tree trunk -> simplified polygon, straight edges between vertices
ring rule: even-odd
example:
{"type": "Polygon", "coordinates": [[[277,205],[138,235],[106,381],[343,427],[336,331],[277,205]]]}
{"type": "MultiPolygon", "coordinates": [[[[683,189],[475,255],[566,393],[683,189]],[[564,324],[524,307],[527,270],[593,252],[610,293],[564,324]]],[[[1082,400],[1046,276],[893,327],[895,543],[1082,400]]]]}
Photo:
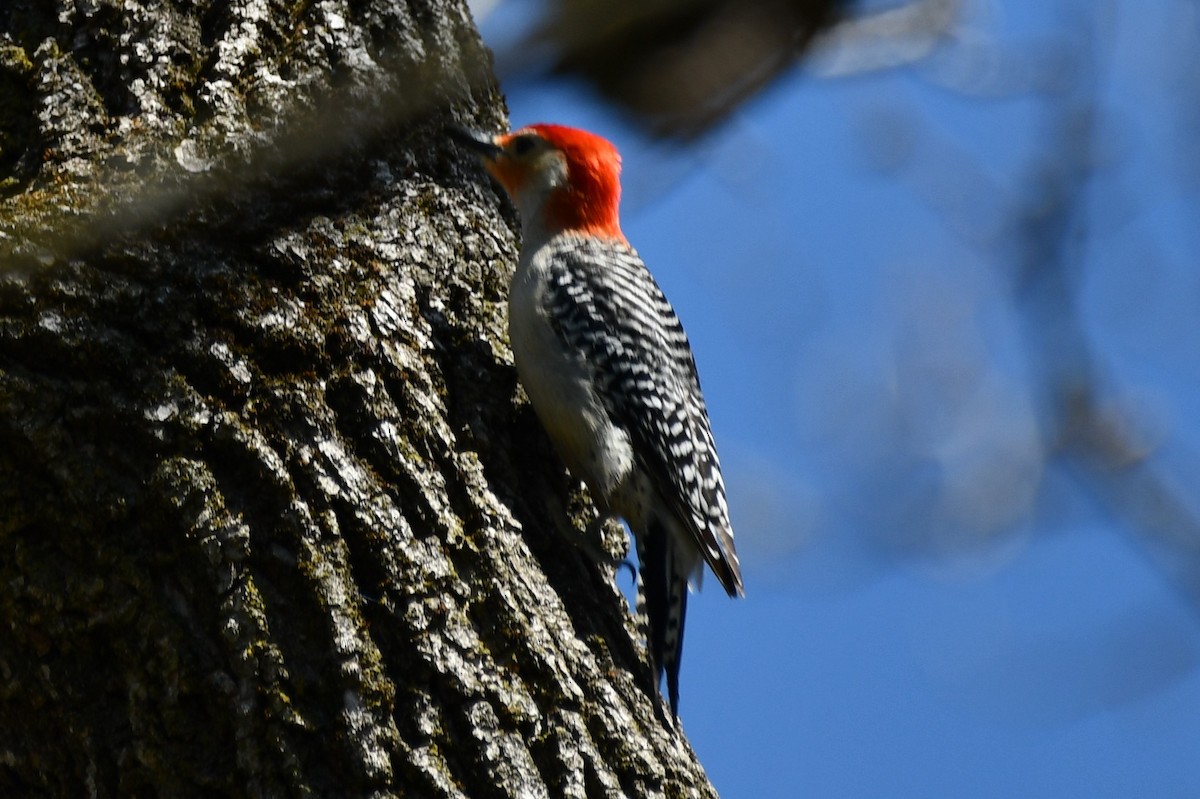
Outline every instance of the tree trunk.
{"type": "Polygon", "coordinates": [[[516,250],[514,225],[476,165],[442,137],[443,125],[461,117],[499,128],[504,111],[474,26],[460,2],[175,0],[8,0],[0,21],[0,795],[224,795],[281,796],[710,796],[714,794],[685,740],[664,723],[624,601],[611,579],[569,542],[587,513],[519,393],[506,340],[504,297],[516,250]]]}

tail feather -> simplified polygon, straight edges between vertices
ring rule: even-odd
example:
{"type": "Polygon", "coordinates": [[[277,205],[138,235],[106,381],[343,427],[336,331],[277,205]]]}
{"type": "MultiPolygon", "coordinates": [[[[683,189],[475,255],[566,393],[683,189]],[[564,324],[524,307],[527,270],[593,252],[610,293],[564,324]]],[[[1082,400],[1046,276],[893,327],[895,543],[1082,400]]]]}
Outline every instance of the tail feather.
{"type": "Polygon", "coordinates": [[[639,616],[643,611],[647,624],[647,640],[655,687],[660,684],[665,670],[667,681],[667,693],[672,715],[678,717],[679,679],[687,601],[687,575],[678,561],[670,534],[659,523],[652,523],[644,535],[636,537],[640,565],[638,606],[639,616]]]}
{"type": "Polygon", "coordinates": [[[669,612],[666,625],[666,639],[664,643],[664,665],[667,679],[668,695],[673,717],[678,717],[679,692],[679,678],[682,656],[684,633],[684,625],[688,596],[687,577],[672,569],[669,585],[670,597],[669,612]]]}

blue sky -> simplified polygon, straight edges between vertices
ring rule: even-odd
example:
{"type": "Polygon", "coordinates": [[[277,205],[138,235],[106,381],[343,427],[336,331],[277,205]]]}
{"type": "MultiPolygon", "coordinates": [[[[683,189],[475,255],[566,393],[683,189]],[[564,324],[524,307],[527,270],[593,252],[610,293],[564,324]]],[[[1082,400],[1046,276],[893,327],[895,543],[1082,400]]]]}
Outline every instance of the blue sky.
{"type": "MultiPolygon", "coordinates": [[[[1121,515],[1124,472],[1098,482],[1052,458],[1045,400],[1013,277],[1015,213],[1038,207],[1035,175],[1073,155],[1054,151],[1065,109],[1082,97],[1094,99],[1095,145],[1070,251],[1083,276],[1077,296],[1084,337],[1101,370],[1098,398],[1145,457],[1136,464],[1200,515],[1200,225],[1200,83],[1200,6],[1184,0],[1123,3],[1014,1],[970,3],[959,41],[928,62],[889,71],[830,77],[821,62],[796,69],[714,134],[685,150],[654,143],[577,83],[526,79],[504,83],[514,124],[549,121],[588,127],[613,139],[625,155],[624,227],[678,310],[692,338],[727,477],[748,596],[735,603],[710,586],[690,604],[680,712],[690,740],[723,797],[1016,796],[1200,796],[1200,587],[1180,576],[1187,548],[1154,536],[1155,505],[1121,515]]],[[[499,51],[532,22],[531,5],[504,2],[480,19],[485,39],[499,51]]]]}

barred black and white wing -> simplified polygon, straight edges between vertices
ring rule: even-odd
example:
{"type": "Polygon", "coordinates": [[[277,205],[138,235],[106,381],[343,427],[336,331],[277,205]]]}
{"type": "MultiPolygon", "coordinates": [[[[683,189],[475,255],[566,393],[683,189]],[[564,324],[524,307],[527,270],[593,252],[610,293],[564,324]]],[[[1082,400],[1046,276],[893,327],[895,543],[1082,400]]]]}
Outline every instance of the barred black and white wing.
{"type": "Polygon", "coordinates": [[[551,322],[568,349],[578,352],[593,371],[595,388],[611,417],[629,436],[634,458],[679,523],[691,534],[697,548],[730,596],[743,594],[741,573],[733,541],[722,475],[690,344],[677,315],[637,253],[623,242],[571,236],[563,238],[550,259],[546,303],[551,322]]]}

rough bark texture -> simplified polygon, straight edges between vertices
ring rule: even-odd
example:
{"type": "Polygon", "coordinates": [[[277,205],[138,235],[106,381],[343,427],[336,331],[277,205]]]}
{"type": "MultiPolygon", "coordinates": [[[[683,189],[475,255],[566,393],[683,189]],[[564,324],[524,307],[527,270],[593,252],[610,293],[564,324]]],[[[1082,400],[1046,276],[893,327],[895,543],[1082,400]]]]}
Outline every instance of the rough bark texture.
{"type": "Polygon", "coordinates": [[[460,4],[442,2],[217,0],[8,0],[0,11],[0,787],[2,795],[685,796],[713,794],[686,741],[662,723],[620,593],[571,543],[571,487],[519,393],[506,344],[504,296],[516,249],[512,220],[473,163],[442,138],[442,125],[460,117],[498,126],[504,112],[473,24],[460,4]]]}

